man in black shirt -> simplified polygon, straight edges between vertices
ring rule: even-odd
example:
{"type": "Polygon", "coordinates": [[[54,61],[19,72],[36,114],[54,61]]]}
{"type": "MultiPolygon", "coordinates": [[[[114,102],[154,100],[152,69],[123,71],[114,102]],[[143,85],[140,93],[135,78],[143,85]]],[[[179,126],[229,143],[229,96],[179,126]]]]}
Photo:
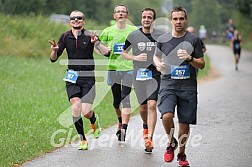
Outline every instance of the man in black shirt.
{"type": "Polygon", "coordinates": [[[174,152],[178,145],[177,140],[173,137],[174,133],[174,122],[173,120],[175,111],[175,107],[177,107],[177,113],[179,125],[178,140],[179,138],[179,152],[177,156],[178,164],[180,166],[189,166],[189,163],[186,158],[185,147],[189,134],[190,128],[190,124],[196,124],[197,100],[197,89],[196,68],[203,69],[205,65],[205,62],[203,57],[202,48],[199,38],[186,30],[187,17],[187,13],[185,9],[181,7],[175,7],[171,12],[170,18],[173,28],[171,33],[167,33],[159,37],[157,43],[157,47],[153,59],[158,71],[162,71],[163,75],[161,80],[158,101],[158,108],[161,114],[162,122],[169,141],[164,156],[164,160],[167,162],[171,162],[174,158],[174,152]]]}
{"type": "Polygon", "coordinates": [[[62,34],[57,44],[54,40],[50,42],[52,51],[50,57],[51,62],[55,62],[62,54],[65,48],[66,49],[68,58],[68,66],[67,73],[64,79],[66,82],[66,89],[68,96],[72,109],[72,114],[74,123],[81,140],[79,150],[88,150],[88,143],[84,133],[83,122],[81,114],[90,120],[92,131],[94,138],[98,138],[101,132],[101,128],[99,122],[98,115],[92,111],[92,106],[95,96],[95,88],[94,63],[93,53],[94,47],[98,50],[103,54],[110,52],[106,47],[102,45],[96,35],[83,28],[85,21],[85,15],[81,11],[75,10],[70,14],[70,24],[72,28],[68,31],[62,34]]]}
{"type": "Polygon", "coordinates": [[[153,57],[156,45],[156,41],[159,36],[164,33],[160,31],[151,27],[154,20],[155,20],[156,14],[155,10],[151,8],[146,8],[142,10],[142,20],[141,18],[142,27],[141,28],[130,33],[128,36],[123,49],[122,55],[125,59],[129,60],[133,60],[134,67],[133,78],[133,82],[139,105],[140,103],[140,114],[142,118],[143,122],[143,135],[146,149],[144,150],[147,152],[152,152],[153,146],[153,136],[157,118],[156,107],[157,100],[160,80],[160,73],[153,64],[153,57]],[[132,55],[128,53],[132,48],[132,55]]]}

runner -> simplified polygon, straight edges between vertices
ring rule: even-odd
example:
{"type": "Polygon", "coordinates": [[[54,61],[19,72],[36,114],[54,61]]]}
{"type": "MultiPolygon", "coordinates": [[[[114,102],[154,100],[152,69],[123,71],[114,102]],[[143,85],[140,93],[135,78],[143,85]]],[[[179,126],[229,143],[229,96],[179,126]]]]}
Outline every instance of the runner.
{"type": "Polygon", "coordinates": [[[116,134],[119,141],[125,141],[126,133],[127,128],[130,117],[131,110],[130,99],[130,95],[132,84],[133,63],[130,61],[122,59],[121,55],[124,44],[127,36],[131,32],[137,29],[135,26],[130,25],[126,23],[128,16],[129,12],[127,6],[123,5],[118,5],[114,7],[114,12],[113,16],[116,21],[117,22],[113,25],[104,29],[100,36],[100,39],[102,43],[106,44],[107,47],[111,48],[110,54],[104,55],[109,58],[108,69],[108,83],[111,87],[113,96],[113,103],[114,109],[118,118],[118,128],[116,134]],[[123,110],[121,112],[120,106],[123,110]]]}
{"type": "Polygon", "coordinates": [[[241,49],[242,38],[241,35],[240,35],[238,30],[236,29],[234,32],[234,36],[232,38],[230,43],[230,47],[232,48],[234,55],[235,69],[237,72],[238,68],[238,64],[240,59],[241,49]]]}
{"type": "Polygon", "coordinates": [[[190,124],[196,124],[197,110],[197,81],[195,68],[203,69],[205,65],[205,62],[203,57],[202,48],[199,38],[186,30],[187,17],[187,13],[185,9],[181,7],[175,7],[171,12],[170,17],[173,28],[172,32],[163,35],[158,38],[157,47],[153,58],[155,65],[156,63],[157,70],[162,71],[164,75],[161,80],[158,101],[158,108],[161,114],[162,122],[169,141],[164,155],[164,162],[171,162],[174,158],[174,152],[179,144],[179,151],[177,157],[179,167],[180,166],[189,166],[189,162],[187,160],[185,152],[185,147],[190,131],[190,124]],[[175,126],[173,120],[176,106],[177,110],[177,113],[179,125],[178,137],[179,143],[174,136],[174,130],[175,126]]]}
{"type": "Polygon", "coordinates": [[[97,36],[96,36],[87,30],[83,28],[85,23],[85,15],[81,11],[75,10],[70,13],[70,24],[72,28],[68,31],[62,34],[57,44],[54,40],[49,42],[51,46],[52,51],[50,55],[51,62],[56,62],[66,48],[68,59],[68,66],[67,73],[64,79],[66,83],[66,89],[67,93],[72,109],[73,122],[81,140],[79,150],[88,150],[88,143],[84,133],[83,122],[81,114],[90,120],[90,125],[93,131],[92,132],[94,138],[98,138],[101,132],[101,128],[99,122],[99,116],[92,111],[92,106],[95,96],[95,86],[94,65],[93,54],[94,46],[98,50],[103,54],[110,52],[106,47],[102,45],[97,36]],[[82,64],[83,62],[78,60],[89,60],[90,64],[82,64]]]}
{"type": "Polygon", "coordinates": [[[130,33],[125,43],[123,50],[122,56],[128,60],[132,60],[134,64],[133,82],[139,105],[140,103],[140,114],[143,121],[143,135],[146,149],[144,150],[147,152],[152,152],[153,147],[154,149],[152,138],[153,140],[153,135],[156,124],[157,116],[156,109],[156,105],[160,80],[160,72],[158,72],[153,64],[153,55],[155,50],[156,44],[156,40],[163,32],[159,31],[156,29],[151,28],[152,24],[156,17],[156,13],[154,9],[150,8],[146,8],[142,10],[142,20],[141,18],[142,27],[141,28],[130,33]],[[132,55],[128,53],[132,48],[133,52],[132,55]]]}

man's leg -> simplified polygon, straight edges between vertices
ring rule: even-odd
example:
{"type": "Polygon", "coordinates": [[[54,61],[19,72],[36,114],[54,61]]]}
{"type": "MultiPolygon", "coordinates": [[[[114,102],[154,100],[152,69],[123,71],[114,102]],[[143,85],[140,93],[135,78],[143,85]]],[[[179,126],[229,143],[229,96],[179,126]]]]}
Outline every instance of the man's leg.
{"type": "Polygon", "coordinates": [[[157,116],[156,105],[156,101],[154,100],[148,100],[147,105],[148,103],[147,107],[148,105],[148,133],[149,139],[152,139],[154,133],[155,125],[156,127],[157,116]]]}
{"type": "Polygon", "coordinates": [[[147,104],[144,104],[140,105],[139,109],[140,115],[142,119],[144,125],[147,125],[148,121],[147,123],[148,114],[147,109],[147,104]]]}
{"type": "Polygon", "coordinates": [[[122,135],[120,136],[120,140],[118,137],[118,140],[123,141],[125,141],[126,133],[128,125],[130,118],[131,110],[130,101],[130,97],[131,87],[122,86],[122,114],[121,112],[122,118],[122,132],[121,130],[122,135]]]}
{"type": "Polygon", "coordinates": [[[179,152],[177,156],[178,165],[181,166],[189,166],[189,162],[188,162],[186,157],[185,150],[186,144],[189,137],[190,129],[189,124],[187,124],[179,123],[179,130],[178,134],[179,140],[179,152]]]}
{"type": "Polygon", "coordinates": [[[173,134],[174,136],[174,123],[173,119],[174,115],[173,113],[165,113],[164,115],[163,113],[162,120],[163,126],[167,135],[169,142],[169,143],[173,143],[174,141],[173,134]]]}
{"type": "Polygon", "coordinates": [[[147,108],[147,104],[141,104],[139,108],[140,112],[140,115],[143,122],[143,135],[144,143],[148,138],[148,115],[147,108]]]}
{"type": "Polygon", "coordinates": [[[118,136],[122,127],[122,116],[120,107],[121,99],[121,85],[117,83],[115,83],[111,86],[113,98],[113,104],[114,110],[117,116],[118,122],[118,128],[116,134],[118,136]]]}
{"type": "Polygon", "coordinates": [[[81,103],[81,99],[77,97],[74,97],[70,99],[70,102],[72,110],[73,121],[78,134],[79,134],[81,143],[80,144],[79,150],[84,150],[88,149],[87,147],[87,143],[86,138],[84,133],[83,120],[81,116],[81,107],[82,109],[81,103]]]}
{"type": "Polygon", "coordinates": [[[179,123],[179,130],[178,134],[179,144],[179,153],[185,153],[185,148],[187,141],[189,137],[189,135],[190,129],[189,124],[187,124],[179,123]]]}
{"type": "Polygon", "coordinates": [[[173,113],[165,113],[164,115],[163,113],[162,122],[167,135],[169,141],[169,145],[168,143],[166,150],[164,154],[164,161],[167,162],[172,162],[174,158],[174,152],[176,149],[178,144],[175,138],[173,137],[174,133],[174,123],[173,119],[174,115],[173,113]]]}

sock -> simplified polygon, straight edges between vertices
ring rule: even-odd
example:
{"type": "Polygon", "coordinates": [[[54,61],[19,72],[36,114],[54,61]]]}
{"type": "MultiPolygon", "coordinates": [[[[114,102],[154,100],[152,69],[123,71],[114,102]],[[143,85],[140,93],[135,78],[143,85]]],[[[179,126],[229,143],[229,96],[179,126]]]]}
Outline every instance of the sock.
{"type": "Polygon", "coordinates": [[[122,124],[122,129],[125,129],[125,132],[127,130],[127,126],[129,125],[125,124],[122,124]]]}
{"type": "Polygon", "coordinates": [[[143,123],[143,129],[148,129],[148,125],[143,123]]]}
{"type": "Polygon", "coordinates": [[[88,119],[90,119],[90,123],[93,124],[94,124],[96,120],[95,113],[93,111],[93,114],[91,118],[88,119]]]}
{"type": "Polygon", "coordinates": [[[122,123],[122,117],[118,117],[118,122],[121,123],[122,123]]]}
{"type": "Polygon", "coordinates": [[[81,117],[80,116],[78,117],[73,117],[73,121],[76,129],[78,133],[80,136],[80,140],[86,140],[84,132],[83,121],[81,117]]]}

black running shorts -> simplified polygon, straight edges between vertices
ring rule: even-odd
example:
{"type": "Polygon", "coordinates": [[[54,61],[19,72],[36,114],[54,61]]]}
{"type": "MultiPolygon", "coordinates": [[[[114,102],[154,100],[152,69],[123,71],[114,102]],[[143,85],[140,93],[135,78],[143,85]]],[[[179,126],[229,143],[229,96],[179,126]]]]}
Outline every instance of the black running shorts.
{"type": "Polygon", "coordinates": [[[158,104],[158,108],[161,114],[161,118],[166,113],[174,113],[175,111],[175,107],[177,107],[177,111],[178,121],[179,123],[192,124],[196,124],[197,116],[197,91],[195,90],[178,90],[164,89],[160,89],[159,93],[158,104]]]}
{"type": "Polygon", "coordinates": [[[78,81],[74,84],[75,83],[66,82],[66,89],[69,101],[70,101],[70,99],[74,97],[78,97],[81,98],[82,103],[88,103],[93,104],[93,103],[95,96],[95,77],[80,77],[76,80],[78,81]]]}

